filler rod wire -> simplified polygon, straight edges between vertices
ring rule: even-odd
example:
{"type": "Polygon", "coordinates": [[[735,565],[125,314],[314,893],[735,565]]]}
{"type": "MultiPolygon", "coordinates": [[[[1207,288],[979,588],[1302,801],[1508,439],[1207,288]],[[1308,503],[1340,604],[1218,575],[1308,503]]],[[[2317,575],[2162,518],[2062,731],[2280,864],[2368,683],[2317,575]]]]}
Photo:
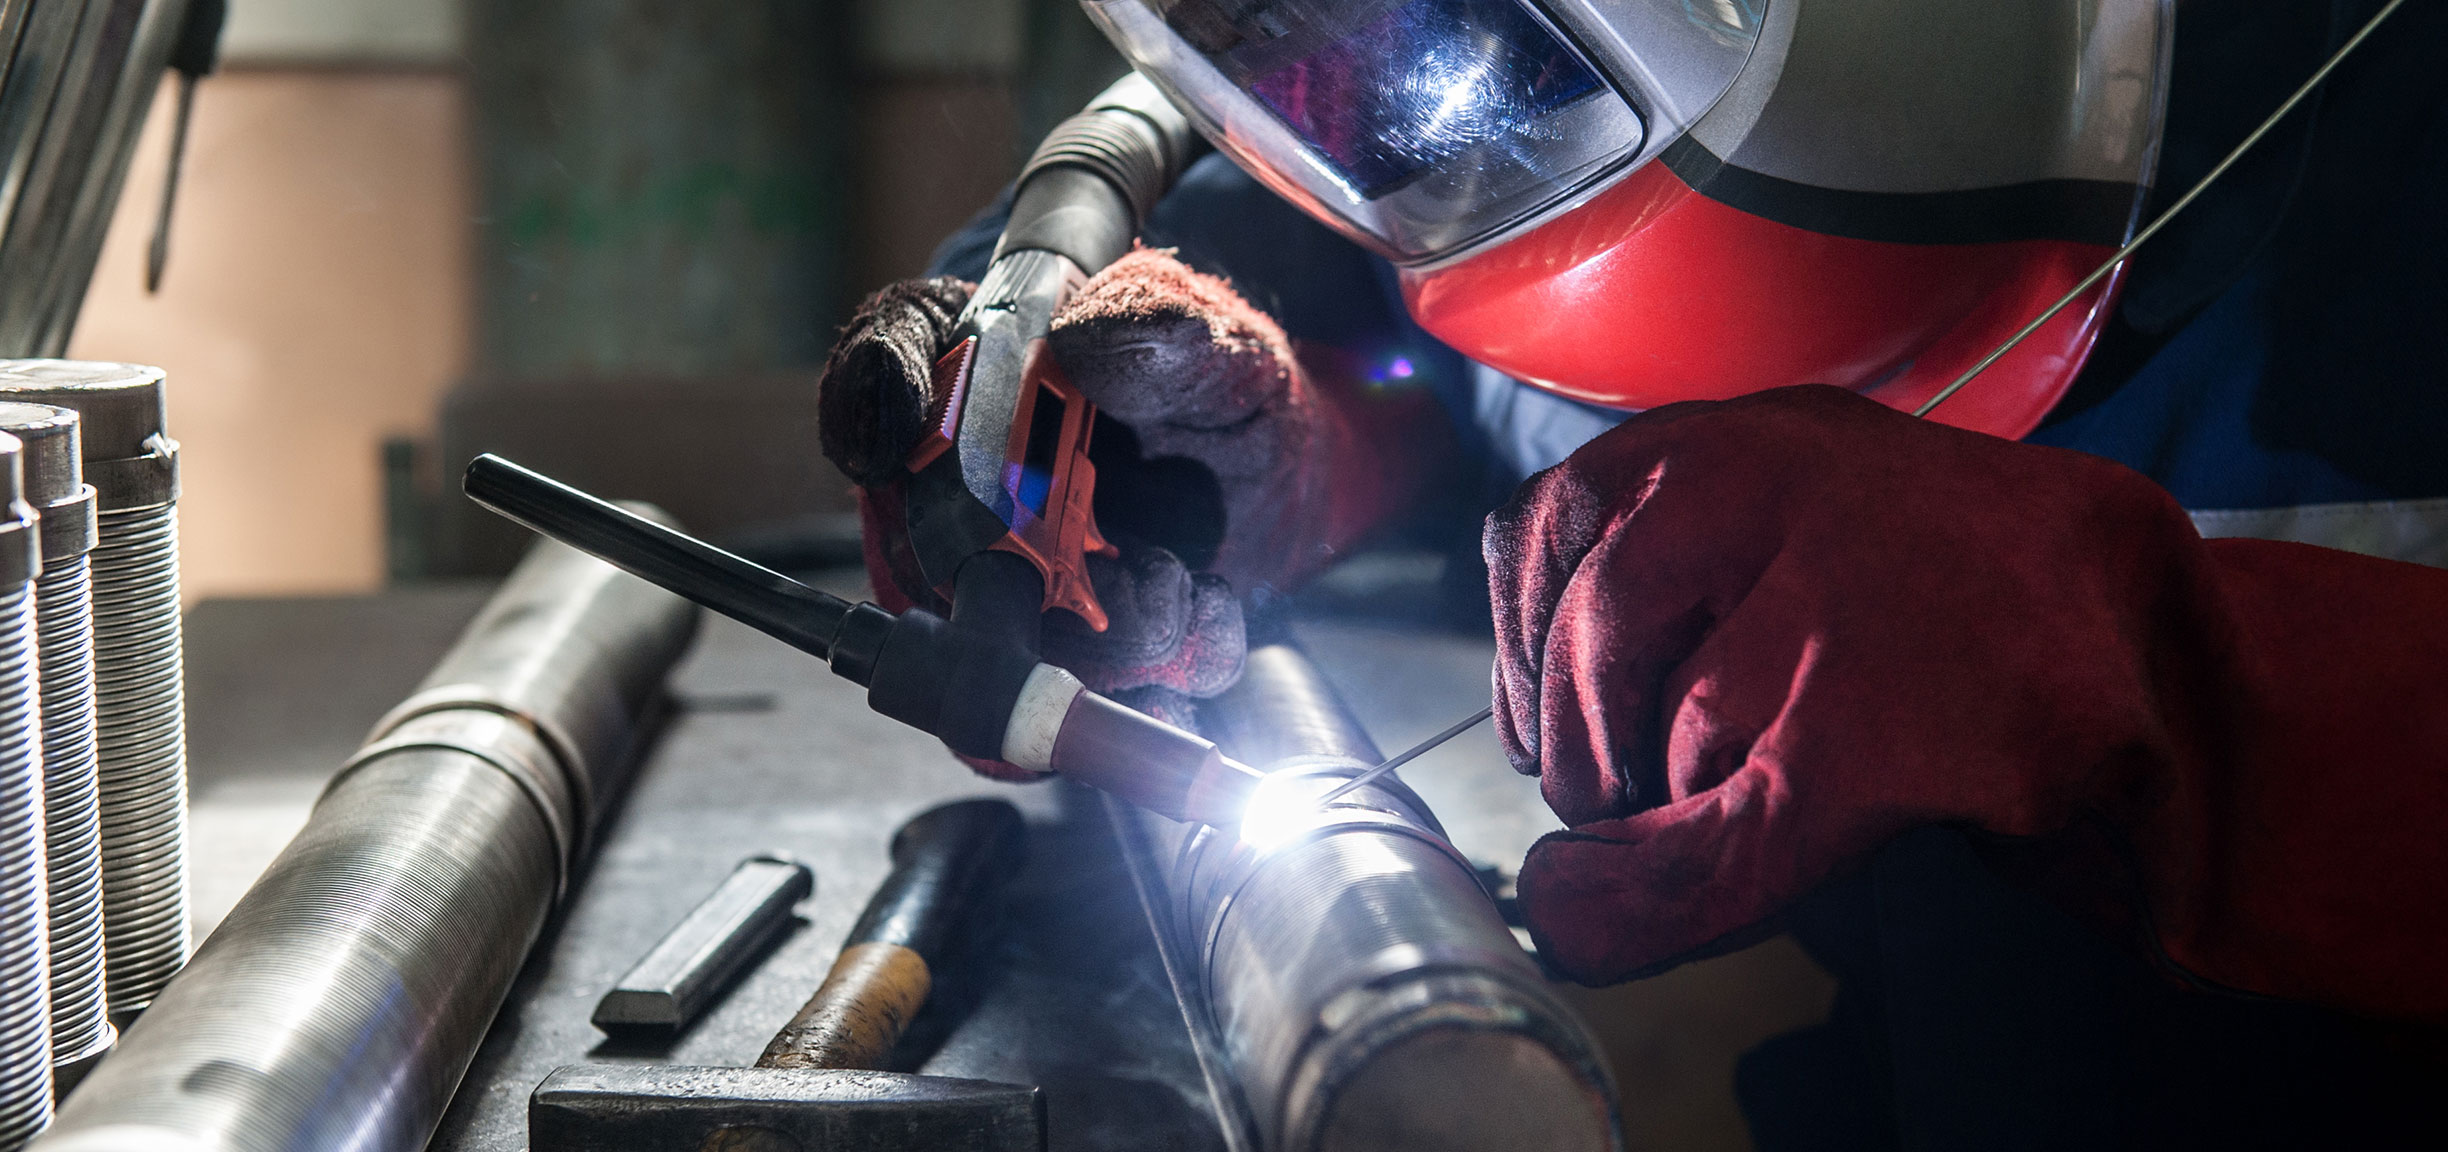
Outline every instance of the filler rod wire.
{"type": "Polygon", "coordinates": [[[2219,179],[2329,77],[2331,73],[2406,1],[2391,0],[2320,66],[2298,89],[2175,203],[2141,230],[2133,239],[2085,277],[2076,286],[1967,371],[1914,410],[1914,416],[1925,416],[1981,374],[2103,279],[2219,179]]]}
{"type": "Polygon", "coordinates": [[[1491,718],[1493,710],[1491,706],[1475,713],[1415,746],[1348,780],[1321,796],[1315,803],[1321,807],[1382,777],[1491,718]]]}

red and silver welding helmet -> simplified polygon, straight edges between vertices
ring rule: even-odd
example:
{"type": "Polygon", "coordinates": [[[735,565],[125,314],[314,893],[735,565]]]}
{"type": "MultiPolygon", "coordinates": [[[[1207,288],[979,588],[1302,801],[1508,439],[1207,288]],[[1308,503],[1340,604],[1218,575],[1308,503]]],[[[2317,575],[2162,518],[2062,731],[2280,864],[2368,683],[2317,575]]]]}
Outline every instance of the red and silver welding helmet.
{"type": "MultiPolygon", "coordinates": [[[[1216,144],[1277,193],[1400,266],[1407,304],[1424,327],[1476,360],[1569,397],[1629,409],[1806,382],[1843,384],[1899,407],[1918,405],[2044,309],[2130,236],[2156,158],[2173,21],[2171,0],[1085,0],[1088,11],[1137,67],[1168,92],[1216,144]]],[[[2060,396],[2088,353],[2117,282],[2111,277],[1936,412],[1950,422],[2013,437],[2030,430],[2060,396]]]]}

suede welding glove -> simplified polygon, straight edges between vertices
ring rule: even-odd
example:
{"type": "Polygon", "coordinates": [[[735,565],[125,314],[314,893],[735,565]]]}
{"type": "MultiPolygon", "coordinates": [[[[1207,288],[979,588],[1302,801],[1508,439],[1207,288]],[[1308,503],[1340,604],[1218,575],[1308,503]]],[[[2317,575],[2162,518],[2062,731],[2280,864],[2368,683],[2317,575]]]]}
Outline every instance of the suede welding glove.
{"type": "MultiPolygon", "coordinates": [[[[1241,598],[1289,588],[1333,559],[1395,503],[1400,477],[1381,465],[1349,373],[1331,350],[1295,349],[1277,324],[1219,279],[1193,271],[1162,250],[1134,250],[1090,280],[1055,319],[1047,342],[1063,370],[1101,412],[1090,446],[1098,472],[1095,509],[1101,531],[1120,548],[1119,558],[1089,557],[1090,577],[1110,624],[1099,634],[1065,611],[1048,615],[1043,655],[1097,689],[1177,723],[1187,718],[1186,700],[1214,695],[1236,681],[1246,648],[1241,598]]],[[[901,502],[905,460],[921,436],[935,362],[974,286],[947,278],[896,283],[865,302],[831,355],[820,383],[820,428],[824,453],[860,486],[869,569],[880,598],[944,609],[920,576],[907,544],[901,502]]]]}
{"type": "Polygon", "coordinates": [[[1494,687],[1502,742],[1569,827],[1538,843],[1519,878],[1523,909],[1544,957],[1590,983],[1623,980],[1744,939],[1783,906],[1910,827],[1951,822],[2039,863],[2021,877],[2202,981],[2393,1019],[2448,1020],[2448,572],[2302,545],[2203,539],[2167,493],[2136,472],[2085,454],[2008,442],[1911,418],[1839,389],[1813,386],[1662,408],[1633,419],[1532,480],[1489,523],[1486,540],[1500,648],[1494,687]]]}

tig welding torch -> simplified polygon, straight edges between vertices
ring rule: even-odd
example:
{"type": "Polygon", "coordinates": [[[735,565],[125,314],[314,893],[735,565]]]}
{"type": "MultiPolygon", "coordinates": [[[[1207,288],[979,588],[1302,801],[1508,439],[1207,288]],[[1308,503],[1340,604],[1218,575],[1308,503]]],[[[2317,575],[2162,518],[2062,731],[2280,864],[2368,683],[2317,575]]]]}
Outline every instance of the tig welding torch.
{"type": "Polygon", "coordinates": [[[1085,280],[1130,250],[1140,226],[1200,145],[1187,120],[1153,84],[1135,74],[1112,85],[1048,135],[1022,171],[1000,243],[934,371],[925,433],[907,459],[902,501],[910,545],[924,578],[951,604],[949,618],[847,603],[498,458],[480,456],[467,472],[467,494],[496,511],[826,660],[837,673],[867,687],[875,710],[938,736],[960,754],[1068,775],[1176,819],[1234,823],[1259,776],[1202,739],[1086,691],[1074,676],[1037,660],[1044,612],[1068,611],[1099,632],[1108,622],[1087,575],[1086,555],[1114,553],[1093,519],[1095,470],[1087,452],[1097,413],[1045,349],[1052,318],[1085,280]]]}
{"type": "Polygon", "coordinates": [[[960,753],[1068,776],[1176,820],[1236,824],[1261,774],[1221,754],[1215,744],[1086,690],[1072,674],[1036,660],[1034,630],[1013,628],[1013,620],[1038,620],[1036,573],[1020,557],[989,549],[963,566],[950,620],[914,608],[894,614],[869,603],[854,604],[488,453],[471,462],[464,484],[468,496],[493,511],[826,661],[838,675],[866,687],[873,710],[934,735],[960,753]]]}

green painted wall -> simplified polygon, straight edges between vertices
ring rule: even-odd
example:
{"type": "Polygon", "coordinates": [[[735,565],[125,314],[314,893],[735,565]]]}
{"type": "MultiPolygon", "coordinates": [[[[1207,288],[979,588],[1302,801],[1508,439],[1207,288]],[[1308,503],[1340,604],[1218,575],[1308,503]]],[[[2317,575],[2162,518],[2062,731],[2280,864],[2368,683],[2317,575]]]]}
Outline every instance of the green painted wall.
{"type": "Polygon", "coordinates": [[[799,366],[819,361],[851,293],[843,282],[848,116],[853,36],[843,0],[471,0],[466,19],[478,179],[479,372],[497,379],[640,374],[683,376],[799,366]]]}

